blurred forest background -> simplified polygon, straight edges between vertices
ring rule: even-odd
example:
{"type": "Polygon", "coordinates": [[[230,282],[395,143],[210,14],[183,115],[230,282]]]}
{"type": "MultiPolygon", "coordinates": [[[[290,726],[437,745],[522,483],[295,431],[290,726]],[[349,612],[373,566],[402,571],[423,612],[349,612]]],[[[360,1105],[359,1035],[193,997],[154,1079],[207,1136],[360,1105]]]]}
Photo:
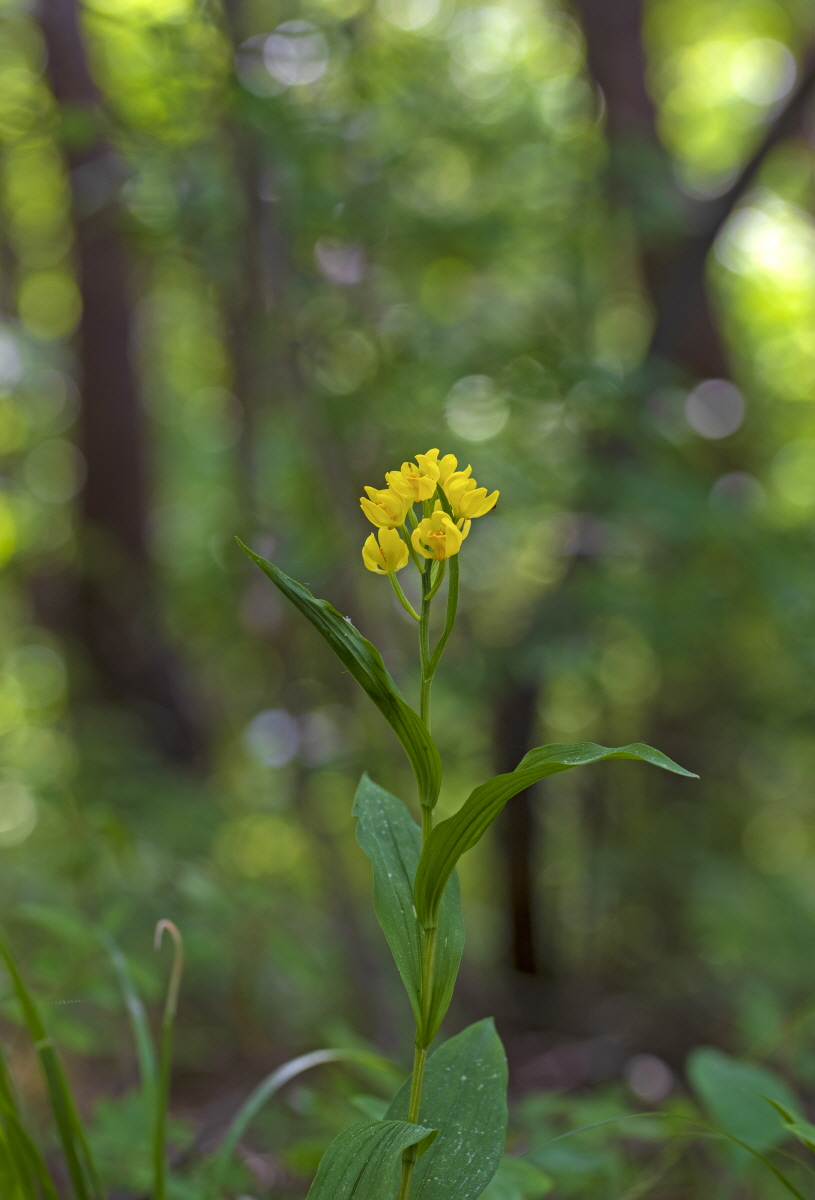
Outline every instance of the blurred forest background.
{"type": "Polygon", "coordinates": [[[114,934],[155,1002],[163,972],[149,945],[154,921],[171,917],[184,932],[189,960],[178,1029],[176,1107],[201,1112],[293,1052],[360,1037],[404,1057],[407,1034],[398,982],[370,910],[368,866],[355,844],[350,804],[361,769],[412,802],[412,780],[395,740],[314,634],[235,548],[235,533],[355,620],[415,700],[414,634],[386,586],[362,570],[360,489],[420,450],[454,451],[502,501],[474,530],[462,558],[463,616],[437,683],[435,732],[446,757],[445,815],[482,779],[542,741],[650,742],[702,776],[697,785],[628,763],[556,780],[512,802],[495,835],[462,864],[469,949],[450,1029],[495,1011],[510,1053],[515,1091],[585,1088],[621,1078],[634,1055],[664,1063],[665,1091],[694,1044],[795,1058],[797,1077],[815,1087],[811,1027],[794,1019],[815,997],[815,47],[812,0],[543,0],[92,0],[4,0],[0,6],[0,912],[75,1073],[89,1092],[121,1092],[134,1070],[116,985],[97,935],[114,934]]]}

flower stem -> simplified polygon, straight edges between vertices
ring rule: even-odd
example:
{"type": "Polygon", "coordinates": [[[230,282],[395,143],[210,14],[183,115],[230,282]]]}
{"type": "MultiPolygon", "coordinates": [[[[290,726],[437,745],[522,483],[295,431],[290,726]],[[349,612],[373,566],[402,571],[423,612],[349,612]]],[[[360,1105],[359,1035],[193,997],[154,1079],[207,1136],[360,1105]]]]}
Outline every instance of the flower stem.
{"type": "Polygon", "coordinates": [[[431,601],[438,591],[445,576],[447,560],[442,560],[438,565],[436,577],[428,594],[428,600],[431,601]]]}
{"type": "Polygon", "coordinates": [[[388,577],[395,594],[400,604],[417,622],[421,620],[420,616],[415,610],[408,600],[403,591],[393,572],[389,572],[388,577]]]}
{"type": "Polygon", "coordinates": [[[433,652],[429,665],[429,671],[431,679],[436,670],[442,654],[453,628],[456,618],[459,584],[459,563],[458,554],[449,559],[449,576],[446,619],[444,629],[438,643],[433,652]]]}
{"type": "MultiPolygon", "coordinates": [[[[423,564],[413,546],[411,534],[404,523],[399,527],[406,541],[411,560],[417,569],[422,572],[424,568],[423,564]]],[[[415,516],[411,509],[409,515],[413,517],[414,528],[417,524],[415,516]]]]}
{"type": "Polygon", "coordinates": [[[422,602],[419,629],[419,640],[421,672],[420,718],[430,732],[430,693],[433,673],[430,660],[429,624],[431,598],[431,560],[428,560],[422,573],[422,602]]]}
{"type": "MultiPolygon", "coordinates": [[[[430,696],[432,680],[455,620],[457,604],[459,575],[458,559],[456,555],[449,560],[449,585],[445,628],[431,657],[430,651],[429,624],[431,602],[442,582],[447,564],[446,560],[440,564],[435,580],[431,578],[431,562],[427,562],[422,572],[422,601],[419,628],[419,642],[421,666],[421,718],[429,732],[430,726],[430,696]]],[[[436,931],[434,927],[422,930],[422,957],[419,996],[420,1015],[417,1021],[415,1050],[407,1119],[410,1123],[419,1123],[421,1100],[431,1025],[435,966],[436,931]]],[[[417,1149],[415,1145],[403,1152],[401,1181],[397,1200],[408,1200],[414,1168],[417,1158],[417,1149]]],[[[432,809],[422,806],[422,844],[425,845],[433,827],[432,809]]]]}

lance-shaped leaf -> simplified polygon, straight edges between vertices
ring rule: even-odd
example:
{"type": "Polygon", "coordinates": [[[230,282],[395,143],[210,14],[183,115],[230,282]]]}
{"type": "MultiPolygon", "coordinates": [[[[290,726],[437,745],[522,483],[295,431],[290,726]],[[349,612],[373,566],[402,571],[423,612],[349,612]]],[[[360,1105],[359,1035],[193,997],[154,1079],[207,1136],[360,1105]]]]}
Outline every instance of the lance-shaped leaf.
{"type": "Polygon", "coordinates": [[[437,801],[441,776],[441,765],[438,751],[427,730],[417,714],[405,701],[387,670],[377,648],[361,635],[354,626],[326,601],[314,597],[307,588],[289,577],[273,564],[257,555],[237,539],[240,546],[278,588],[299,610],[323,636],[339,659],[364,690],[391,726],[402,744],[415,774],[422,805],[431,809],[437,801]]]}
{"type": "MultiPolygon", "coordinates": [[[[411,1200],[477,1200],[493,1178],[503,1154],[507,1125],[507,1065],[504,1050],[491,1019],[485,1019],[472,1025],[440,1046],[427,1060],[419,1117],[423,1123],[439,1130],[438,1137],[415,1166],[410,1194],[411,1200]]],[[[407,1116],[410,1087],[408,1080],[394,1099],[386,1115],[390,1119],[407,1116]]]]}
{"type": "Polygon", "coordinates": [[[435,1131],[403,1120],[384,1120],[356,1124],[339,1134],[329,1146],[320,1163],[316,1177],[308,1193],[308,1200],[392,1200],[396,1193],[401,1167],[402,1152],[410,1146],[427,1142],[435,1136],[435,1131]]]}
{"type": "Polygon", "coordinates": [[[426,929],[433,926],[447,880],[462,854],[475,845],[510,798],[547,776],[606,759],[638,759],[691,778],[698,777],[679,766],[662,753],[644,744],[637,743],[618,748],[608,748],[592,743],[552,744],[531,750],[513,772],[501,774],[476,788],[457,812],[434,828],[426,843],[417,870],[414,889],[417,914],[420,922],[426,929]]]}
{"type": "MultiPolygon", "coordinates": [[[[355,797],[353,813],[358,819],[357,842],[372,863],[374,880],[374,907],[406,989],[417,1024],[421,1025],[419,994],[423,932],[416,918],[413,893],[414,879],[421,852],[421,831],[410,815],[404,803],[363,775],[355,797]]],[[[430,1044],[449,1006],[463,950],[465,937],[457,875],[453,872],[441,899],[436,940],[434,980],[428,1027],[422,1030],[424,1044],[430,1044]]]]}

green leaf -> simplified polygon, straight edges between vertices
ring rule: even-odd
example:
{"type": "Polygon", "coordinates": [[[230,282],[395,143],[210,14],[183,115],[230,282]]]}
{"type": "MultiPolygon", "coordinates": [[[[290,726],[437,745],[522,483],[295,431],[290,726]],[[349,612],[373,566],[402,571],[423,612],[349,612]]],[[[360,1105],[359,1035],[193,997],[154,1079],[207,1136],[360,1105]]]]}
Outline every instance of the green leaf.
{"type": "Polygon", "coordinates": [[[385,667],[379,651],[356,630],[354,626],[327,602],[314,597],[307,588],[289,577],[273,564],[257,555],[237,539],[238,543],[247,554],[323,636],[342,663],[354,677],[391,726],[403,746],[414,772],[422,806],[433,808],[438,798],[441,776],[441,765],[439,753],[426,728],[417,714],[405,701],[385,667]]]}
{"type": "MultiPolygon", "coordinates": [[[[410,815],[404,803],[363,775],[355,797],[353,813],[358,819],[357,842],[372,863],[374,880],[374,907],[406,989],[417,1024],[421,1023],[419,992],[423,933],[417,921],[413,895],[414,879],[421,852],[421,831],[410,815]]],[[[423,1031],[428,1046],[437,1031],[450,1002],[464,946],[465,932],[461,911],[458,879],[454,872],[443,894],[439,908],[433,992],[428,1030],[423,1031]]]]}
{"type": "MultiPolygon", "coordinates": [[[[507,1066],[504,1050],[491,1019],[486,1019],[472,1025],[444,1043],[427,1059],[419,1120],[439,1130],[438,1137],[415,1166],[410,1196],[411,1200],[477,1200],[493,1179],[504,1149],[507,1124],[507,1066]]],[[[390,1118],[404,1118],[408,1110],[410,1084],[408,1080],[394,1099],[386,1115],[390,1118]]]]}
{"type": "Polygon", "coordinates": [[[319,1166],[317,1175],[308,1193],[308,1200],[392,1200],[397,1190],[400,1173],[402,1151],[433,1136],[434,1130],[400,1120],[387,1120],[355,1124],[338,1135],[327,1149],[319,1166]]]}
{"type": "Polygon", "coordinates": [[[606,759],[634,759],[644,761],[681,775],[698,778],[660,752],[639,742],[614,749],[591,743],[545,745],[530,751],[513,772],[499,775],[476,788],[453,816],[437,825],[426,842],[417,871],[415,883],[416,910],[421,924],[426,928],[432,927],[447,880],[462,854],[475,845],[510,798],[547,776],[606,759]]]}
{"type": "Polygon", "coordinates": [[[714,1048],[702,1047],[694,1050],[688,1058],[687,1071],[689,1081],[714,1124],[759,1153],[769,1149],[785,1140],[790,1135],[782,1118],[766,1100],[774,1101],[790,1112],[794,1112],[798,1106],[795,1098],[787,1087],[774,1073],[756,1064],[735,1059],[714,1048]]]}
{"type": "Polygon", "coordinates": [[[48,1036],[37,1008],[25,985],[9,946],[0,934],[0,956],[9,974],[18,1003],[39,1059],[51,1108],[56,1124],[76,1200],[102,1200],[102,1190],[75,1100],[51,1040],[48,1036]]]}
{"type": "Polygon", "coordinates": [[[552,1178],[531,1164],[520,1158],[504,1155],[499,1164],[495,1177],[481,1196],[480,1200],[539,1200],[548,1195],[554,1186],[552,1178]]]}
{"type": "Polygon", "coordinates": [[[815,1125],[798,1116],[769,1096],[762,1097],[780,1114],[784,1125],[788,1132],[811,1150],[815,1151],[815,1125]]]}
{"type": "Polygon", "coordinates": [[[221,1143],[212,1160],[210,1168],[206,1196],[220,1196],[223,1182],[239,1142],[252,1122],[270,1098],[289,1082],[305,1071],[324,1064],[340,1062],[351,1062],[376,1069],[389,1068],[391,1064],[372,1052],[354,1047],[314,1051],[290,1060],[270,1073],[254,1088],[233,1117],[221,1143]]]}

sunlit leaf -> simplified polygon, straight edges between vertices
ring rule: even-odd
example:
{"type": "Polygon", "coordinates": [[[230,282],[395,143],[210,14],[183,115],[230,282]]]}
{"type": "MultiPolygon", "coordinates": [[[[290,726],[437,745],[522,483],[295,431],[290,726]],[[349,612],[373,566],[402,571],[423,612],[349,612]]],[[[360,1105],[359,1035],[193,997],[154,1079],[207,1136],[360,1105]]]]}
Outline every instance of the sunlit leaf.
{"type": "Polygon", "coordinates": [[[308,589],[289,577],[273,564],[257,555],[237,539],[238,543],[247,554],[323,636],[339,659],[379,709],[398,737],[414,770],[422,805],[433,808],[438,797],[441,775],[441,765],[438,751],[422,721],[405,701],[385,667],[379,651],[357,631],[354,626],[326,601],[315,598],[308,589]]]}
{"type": "MultiPolygon", "coordinates": [[[[507,1065],[504,1050],[491,1018],[472,1025],[444,1043],[427,1060],[419,1120],[439,1130],[438,1137],[415,1166],[410,1200],[477,1200],[495,1175],[504,1149],[507,1124],[507,1065]]],[[[394,1099],[386,1115],[391,1119],[407,1116],[410,1087],[408,1080],[394,1099]]]]}
{"type": "Polygon", "coordinates": [[[403,1151],[431,1137],[435,1130],[401,1120],[387,1120],[356,1124],[338,1135],[327,1149],[318,1169],[317,1175],[308,1193],[308,1200],[391,1200],[397,1189],[403,1151]]]}
{"type": "Polygon", "coordinates": [[[496,776],[473,791],[458,812],[435,827],[425,845],[416,874],[415,887],[416,910],[421,924],[426,928],[433,925],[447,880],[462,854],[475,845],[509,799],[545,777],[580,766],[608,759],[632,759],[644,761],[681,775],[696,778],[694,774],[679,766],[659,751],[640,743],[617,748],[608,748],[592,743],[544,745],[529,752],[514,771],[496,776]]]}
{"type": "MultiPolygon", "coordinates": [[[[372,863],[374,879],[374,904],[378,920],[387,939],[410,1000],[416,1020],[420,1021],[419,993],[422,932],[416,917],[413,895],[414,879],[421,852],[421,832],[403,803],[363,775],[356,794],[353,811],[358,820],[357,841],[372,863]]],[[[429,1027],[422,1032],[427,1045],[432,1040],[449,1005],[464,945],[465,933],[461,912],[458,879],[453,872],[441,901],[438,917],[434,980],[429,1027]]]]}

